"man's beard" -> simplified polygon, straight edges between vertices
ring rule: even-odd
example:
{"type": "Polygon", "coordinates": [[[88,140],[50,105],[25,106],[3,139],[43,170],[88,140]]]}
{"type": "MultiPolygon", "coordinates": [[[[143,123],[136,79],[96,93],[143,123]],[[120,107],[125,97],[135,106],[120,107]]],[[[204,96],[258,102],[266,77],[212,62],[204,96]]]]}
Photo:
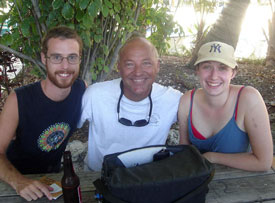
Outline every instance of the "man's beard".
{"type": "Polygon", "coordinates": [[[53,84],[59,88],[67,88],[71,87],[75,80],[77,79],[79,72],[71,71],[60,71],[53,73],[48,71],[48,77],[49,79],[53,84]],[[55,75],[59,74],[61,73],[66,73],[73,74],[73,76],[71,80],[66,79],[62,80],[57,80],[57,77],[59,77],[55,75]]]}

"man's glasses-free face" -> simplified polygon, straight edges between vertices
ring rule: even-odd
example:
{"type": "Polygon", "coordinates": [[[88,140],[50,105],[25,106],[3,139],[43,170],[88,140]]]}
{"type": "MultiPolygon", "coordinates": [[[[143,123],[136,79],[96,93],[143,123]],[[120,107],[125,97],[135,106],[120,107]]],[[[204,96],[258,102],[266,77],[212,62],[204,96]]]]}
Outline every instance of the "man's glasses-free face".
{"type": "Polygon", "coordinates": [[[65,59],[67,60],[69,64],[79,64],[81,59],[78,55],[74,54],[72,54],[66,57],[61,56],[63,55],[56,54],[52,54],[54,55],[50,55],[48,58],[48,56],[45,58],[49,59],[50,62],[54,64],[61,64],[64,58],[65,59]]]}
{"type": "Polygon", "coordinates": [[[120,118],[119,116],[120,108],[120,104],[123,94],[123,85],[122,80],[120,84],[121,92],[118,102],[117,107],[118,118],[118,122],[126,126],[130,126],[141,127],[145,126],[149,124],[152,112],[153,105],[151,97],[151,90],[148,96],[150,101],[150,107],[149,116],[148,120],[144,119],[135,121],[134,123],[128,119],[124,118],[120,118]]]}

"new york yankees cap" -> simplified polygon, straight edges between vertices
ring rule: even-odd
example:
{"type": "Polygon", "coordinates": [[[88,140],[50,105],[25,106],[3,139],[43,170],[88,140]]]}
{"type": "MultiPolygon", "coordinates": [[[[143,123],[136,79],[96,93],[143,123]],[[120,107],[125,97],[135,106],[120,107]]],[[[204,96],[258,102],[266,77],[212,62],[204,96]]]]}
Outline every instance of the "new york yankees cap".
{"type": "Polygon", "coordinates": [[[212,41],[214,42],[209,42],[201,46],[198,52],[198,57],[194,65],[196,66],[198,64],[202,62],[209,61],[215,61],[220,62],[232,68],[233,70],[237,65],[234,55],[234,48],[231,46],[225,43],[216,41],[212,41]]]}

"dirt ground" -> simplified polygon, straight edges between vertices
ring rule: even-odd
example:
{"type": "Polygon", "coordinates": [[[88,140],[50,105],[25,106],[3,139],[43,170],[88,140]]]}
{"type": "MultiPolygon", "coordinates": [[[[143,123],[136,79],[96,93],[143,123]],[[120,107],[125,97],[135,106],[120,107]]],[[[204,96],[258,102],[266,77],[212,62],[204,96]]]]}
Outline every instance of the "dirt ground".
{"type": "MultiPolygon", "coordinates": [[[[269,114],[273,137],[275,142],[275,67],[271,68],[268,68],[261,64],[255,64],[242,62],[238,62],[239,66],[237,76],[232,80],[232,84],[238,84],[248,86],[252,86],[259,90],[263,97],[267,107],[269,114]]],[[[195,74],[194,70],[187,67],[189,59],[184,57],[168,56],[163,56],[161,59],[161,68],[158,76],[156,82],[167,86],[171,86],[179,90],[184,93],[188,90],[199,87],[199,84],[195,74]]],[[[76,132],[75,132],[71,140],[78,139],[82,141],[86,141],[88,133],[87,124],[76,132]]],[[[116,78],[119,77],[117,73],[113,72],[108,79],[116,78]]]]}

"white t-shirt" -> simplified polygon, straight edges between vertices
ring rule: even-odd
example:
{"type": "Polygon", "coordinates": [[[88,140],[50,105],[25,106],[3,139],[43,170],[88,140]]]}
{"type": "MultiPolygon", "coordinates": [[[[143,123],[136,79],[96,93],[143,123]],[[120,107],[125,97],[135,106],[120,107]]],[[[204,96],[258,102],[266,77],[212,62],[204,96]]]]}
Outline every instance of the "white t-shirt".
{"type": "MultiPolygon", "coordinates": [[[[125,126],[118,122],[117,106],[120,94],[121,93],[120,84],[121,78],[109,81],[96,83],[88,87],[83,95],[82,104],[82,115],[77,127],[81,127],[87,119],[89,123],[88,152],[85,161],[88,165],[90,169],[97,171],[101,170],[104,155],[114,153],[145,146],[160,144],[165,144],[171,125],[177,121],[177,114],[179,102],[182,93],[170,87],[166,87],[155,83],[153,85],[151,96],[153,103],[152,113],[150,123],[143,127],[125,126]]],[[[148,119],[150,104],[148,97],[141,101],[137,102],[129,100],[123,95],[120,105],[120,117],[127,118],[133,122],[142,119],[148,119]]]]}

